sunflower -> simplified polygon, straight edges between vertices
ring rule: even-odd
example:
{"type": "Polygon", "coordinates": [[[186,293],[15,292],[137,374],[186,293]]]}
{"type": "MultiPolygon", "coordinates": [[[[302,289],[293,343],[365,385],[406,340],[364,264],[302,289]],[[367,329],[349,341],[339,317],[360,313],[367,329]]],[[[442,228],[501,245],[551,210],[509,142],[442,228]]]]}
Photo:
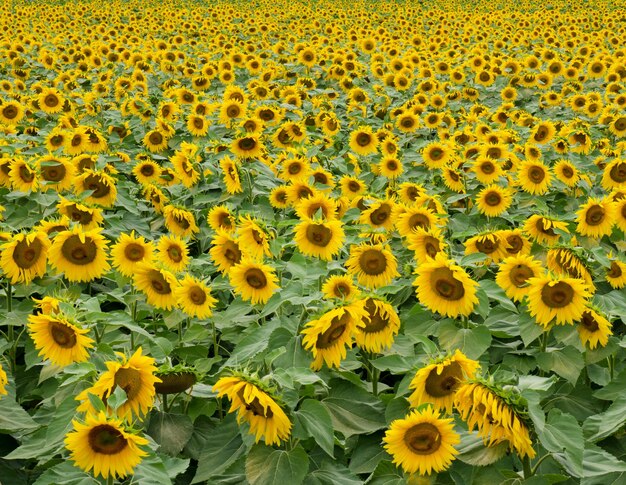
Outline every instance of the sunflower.
{"type": "Polygon", "coordinates": [[[442,178],[445,186],[457,193],[465,193],[465,186],[463,178],[460,171],[457,169],[458,165],[455,164],[454,166],[446,166],[441,169],[442,178]]]}
{"type": "Polygon", "coordinates": [[[0,105],[0,123],[8,125],[15,125],[19,123],[24,116],[25,112],[24,106],[15,100],[11,100],[0,105]]]}
{"type": "Polygon", "coordinates": [[[3,271],[6,277],[9,278],[12,284],[21,283],[28,284],[36,277],[40,277],[45,276],[47,256],[50,245],[49,239],[45,233],[41,231],[35,231],[27,234],[21,233],[12,237],[9,242],[5,243],[0,246],[0,267],[3,271]]]}
{"type": "Polygon", "coordinates": [[[249,216],[242,216],[237,230],[237,235],[243,251],[246,256],[256,259],[262,259],[264,255],[270,257],[271,255],[269,244],[269,237],[265,230],[261,228],[257,220],[249,216]]]}
{"type": "Polygon", "coordinates": [[[608,339],[612,334],[612,327],[610,322],[601,313],[590,306],[583,313],[581,318],[578,322],[577,329],[582,345],[587,346],[593,350],[599,345],[604,348],[608,343],[608,339]]]}
{"type": "Polygon", "coordinates": [[[295,207],[297,216],[302,220],[313,219],[321,219],[326,221],[337,220],[337,205],[335,201],[325,194],[320,192],[310,197],[300,200],[295,207]]]}
{"type": "Polygon", "coordinates": [[[35,169],[26,161],[20,158],[15,158],[10,165],[10,169],[8,175],[12,186],[14,190],[26,193],[31,192],[36,192],[39,187],[39,178],[35,169]]]}
{"type": "Polygon", "coordinates": [[[196,224],[194,216],[190,211],[172,205],[168,205],[163,208],[163,213],[165,220],[165,225],[169,232],[181,237],[190,237],[199,232],[199,228],[196,224]]]}
{"type": "Polygon", "coordinates": [[[555,229],[569,234],[567,223],[545,216],[534,214],[528,218],[523,227],[524,231],[531,236],[537,243],[541,244],[545,243],[554,244],[559,240],[560,234],[555,231],[555,229]]]}
{"type": "Polygon", "coordinates": [[[414,251],[415,258],[418,264],[426,263],[434,260],[437,254],[443,251],[447,246],[437,229],[428,230],[418,227],[406,236],[406,245],[410,250],[414,251]]]}
{"type": "Polygon", "coordinates": [[[64,152],[69,155],[79,155],[86,151],[88,144],[88,135],[85,127],[78,127],[68,133],[64,143],[64,152]]]}
{"type": "Polygon", "coordinates": [[[365,300],[364,307],[367,314],[361,322],[365,325],[357,327],[355,334],[355,339],[358,346],[366,351],[379,353],[386,349],[390,348],[400,328],[400,320],[394,308],[388,303],[380,299],[374,297],[370,297],[365,300]]]}
{"type": "Polygon", "coordinates": [[[278,280],[272,267],[253,260],[244,258],[238,263],[232,266],[228,272],[230,282],[233,287],[235,292],[240,295],[243,300],[249,301],[253,304],[261,303],[265,304],[276,290],[280,287],[276,284],[278,280]]]}
{"type": "Polygon", "coordinates": [[[60,192],[69,189],[72,185],[72,180],[77,167],[68,159],[64,157],[56,157],[52,155],[48,155],[40,158],[37,162],[37,167],[39,171],[42,191],[46,191],[50,189],[60,192]]]}
{"type": "Polygon", "coordinates": [[[551,142],[553,138],[556,133],[556,129],[554,125],[551,121],[544,121],[534,126],[531,131],[529,140],[531,143],[542,144],[546,144],[551,142]]]}
{"type": "Polygon", "coordinates": [[[615,216],[615,223],[618,228],[622,231],[626,233],[626,197],[614,202],[615,216]]]}
{"type": "Polygon", "coordinates": [[[157,183],[161,174],[161,167],[157,163],[152,160],[147,159],[139,161],[132,169],[132,173],[140,184],[145,185],[157,183]]]}
{"type": "Polygon", "coordinates": [[[222,170],[224,178],[224,183],[229,194],[235,194],[243,192],[243,189],[240,178],[240,168],[238,162],[226,156],[220,160],[220,167],[222,170]]]}
{"type": "Polygon", "coordinates": [[[456,390],[468,379],[473,379],[480,366],[478,362],[467,358],[464,354],[457,349],[453,355],[440,358],[417,371],[408,388],[414,390],[408,399],[412,407],[418,407],[428,402],[438,411],[445,410],[446,414],[451,414],[456,390]]]}
{"type": "Polygon", "coordinates": [[[615,206],[613,202],[608,198],[601,199],[589,198],[585,204],[583,204],[577,212],[577,232],[582,235],[598,239],[605,235],[610,235],[614,223],[616,219],[615,206]]]}
{"type": "Polygon", "coordinates": [[[166,134],[156,128],[147,132],[144,137],[142,141],[144,145],[150,152],[155,153],[160,153],[168,148],[168,138],[166,134]]]}
{"type": "Polygon", "coordinates": [[[551,181],[551,174],[549,168],[539,161],[529,161],[527,160],[521,164],[518,173],[518,179],[521,189],[533,195],[540,195],[544,194],[549,190],[551,181]]]}
{"type": "Polygon", "coordinates": [[[419,301],[430,310],[454,318],[460,315],[469,317],[478,301],[476,291],[478,284],[469,277],[463,268],[447,258],[444,253],[438,253],[433,261],[418,266],[415,271],[417,275],[413,285],[417,287],[416,291],[419,301]]]}
{"type": "Polygon", "coordinates": [[[118,270],[123,275],[129,277],[133,277],[138,263],[145,262],[151,263],[153,261],[154,245],[153,241],[146,241],[143,236],[136,237],[133,229],[129,235],[125,233],[121,233],[117,241],[111,248],[112,266],[118,270]]]}
{"type": "Polygon", "coordinates": [[[134,469],[148,453],[139,447],[148,445],[148,440],[127,429],[121,420],[107,417],[104,412],[100,412],[97,416],[90,414],[86,416],[84,424],[76,420],[72,421],[74,430],[66,435],[65,440],[66,447],[70,452],[70,457],[78,467],[87,472],[93,469],[95,477],[102,475],[104,479],[122,477],[132,474],[134,469]]]}
{"type": "Polygon", "coordinates": [[[35,347],[39,351],[38,355],[58,366],[66,366],[76,362],[83,362],[89,359],[88,349],[93,347],[94,341],[86,335],[89,330],[80,328],[61,314],[52,315],[48,314],[28,315],[28,329],[35,347]]]}
{"type": "Polygon", "coordinates": [[[529,429],[522,417],[521,412],[504,391],[482,382],[467,382],[461,385],[457,391],[454,400],[454,405],[461,417],[466,422],[470,432],[477,427],[478,434],[487,446],[494,446],[500,443],[508,442],[509,446],[515,450],[520,457],[534,458],[536,453],[532,446],[529,429]]]}
{"type": "Polygon", "coordinates": [[[136,287],[146,295],[147,302],[158,309],[169,310],[176,306],[176,300],[174,291],[179,284],[174,275],[168,271],[157,266],[151,262],[146,261],[137,264],[133,274],[133,280],[136,287]]]}
{"type": "Polygon", "coordinates": [[[373,133],[371,127],[367,126],[361,126],[350,133],[349,142],[350,149],[357,154],[364,156],[377,153],[378,139],[373,133]]]}
{"type": "Polygon", "coordinates": [[[63,110],[65,99],[62,95],[57,89],[51,88],[44,88],[39,94],[37,100],[38,100],[38,104],[41,110],[48,114],[54,114],[59,112],[63,110]]]}
{"type": "Polygon", "coordinates": [[[464,242],[465,250],[466,255],[470,254],[481,253],[487,256],[485,263],[488,264],[492,262],[497,263],[506,256],[505,245],[506,243],[501,239],[500,234],[488,232],[489,233],[479,234],[470,238],[464,242]]]}
{"type": "Polygon", "coordinates": [[[349,301],[357,297],[360,292],[354,283],[353,278],[347,275],[332,275],[326,279],[321,288],[325,298],[330,300],[337,299],[349,301]]]}
{"type": "Polygon", "coordinates": [[[405,208],[402,213],[397,213],[396,220],[396,227],[401,236],[407,237],[415,231],[421,229],[428,231],[431,230],[436,230],[439,219],[434,212],[427,208],[416,206],[405,208]]]}
{"type": "Polygon", "coordinates": [[[591,291],[595,291],[595,287],[592,280],[592,276],[584,261],[583,256],[578,254],[574,249],[567,247],[555,247],[548,250],[547,259],[547,264],[548,268],[555,273],[576,278],[583,279],[591,291]]]}
{"type": "Polygon", "coordinates": [[[450,150],[449,146],[439,141],[435,141],[425,146],[421,153],[424,162],[429,169],[439,169],[445,166],[450,161],[450,150]]]}
{"type": "Polygon", "coordinates": [[[554,165],[553,170],[555,175],[557,179],[564,183],[567,187],[574,187],[580,179],[579,171],[578,170],[573,163],[568,160],[560,160],[554,165]]]}
{"type": "Polygon", "coordinates": [[[606,165],[603,170],[602,182],[602,186],[605,190],[610,191],[614,189],[626,187],[626,161],[621,159],[615,159],[606,165]]]}
{"type": "Polygon", "coordinates": [[[308,220],[304,220],[295,226],[294,235],[294,239],[299,251],[307,256],[319,257],[321,259],[328,261],[332,260],[333,256],[337,255],[343,246],[345,235],[340,221],[336,220],[322,221],[308,220]]]}
{"type": "Polygon", "coordinates": [[[314,359],[310,367],[316,371],[321,369],[324,362],[329,367],[338,368],[347,354],[346,346],[351,347],[354,334],[359,326],[363,326],[363,319],[367,317],[367,313],[364,308],[363,302],[359,301],[337,307],[325,313],[319,318],[308,322],[301,332],[303,336],[302,344],[305,349],[311,351],[314,359]]]}
{"type": "Polygon", "coordinates": [[[61,299],[49,296],[45,296],[40,300],[35,298],[31,298],[35,304],[36,309],[38,309],[42,314],[47,315],[51,315],[60,313],[60,306],[59,306],[62,301],[61,299]]]}
{"type": "Polygon", "coordinates": [[[381,287],[390,283],[392,279],[398,276],[396,259],[389,247],[382,244],[371,244],[363,243],[359,245],[352,245],[350,248],[350,255],[346,263],[347,268],[350,274],[356,276],[358,283],[368,288],[373,289],[381,287]]]}
{"type": "Polygon", "coordinates": [[[400,466],[406,473],[413,474],[417,472],[421,475],[429,475],[433,472],[437,473],[445,471],[451,464],[458,452],[453,446],[460,443],[460,436],[455,432],[452,418],[442,419],[438,413],[429,406],[421,410],[415,410],[402,419],[393,420],[383,439],[385,450],[393,457],[393,463],[400,466]]]}
{"type": "Polygon", "coordinates": [[[104,207],[112,207],[117,197],[117,191],[115,179],[103,171],[95,171],[87,168],[82,174],[75,177],[73,181],[76,193],[80,195],[87,191],[91,193],[85,198],[85,202],[100,205],[104,207]]]}
{"type": "Polygon", "coordinates": [[[177,176],[185,187],[190,188],[197,184],[200,178],[200,173],[196,170],[196,166],[200,159],[200,157],[196,154],[198,147],[192,144],[183,142],[180,149],[176,151],[174,155],[170,159],[177,176]]]}
{"type": "Polygon", "coordinates": [[[258,384],[242,376],[221,377],[213,386],[213,390],[217,392],[217,397],[221,399],[225,394],[231,401],[230,413],[237,411],[237,419],[239,423],[246,421],[250,426],[250,434],[255,435],[255,442],[258,443],[262,437],[266,445],[279,445],[288,439],[291,433],[292,424],[287,416],[268,389],[264,389],[258,384]]]}
{"type": "Polygon", "coordinates": [[[60,273],[64,273],[66,279],[71,282],[89,282],[100,277],[110,269],[107,252],[108,242],[98,229],[83,231],[78,225],[69,230],[61,231],[55,237],[48,254],[49,263],[60,273]]]}
{"type": "Polygon", "coordinates": [[[210,227],[217,232],[221,230],[228,232],[233,232],[236,228],[234,221],[234,216],[228,208],[224,205],[218,205],[210,208],[207,218],[210,227]]]}
{"type": "Polygon", "coordinates": [[[178,305],[187,315],[201,319],[208,319],[212,314],[212,309],[218,301],[211,296],[211,289],[199,280],[187,274],[180,282],[180,284],[174,291],[178,305]]]}
{"type": "Polygon", "coordinates": [[[211,257],[221,273],[228,273],[231,267],[241,262],[243,253],[240,247],[238,239],[235,238],[229,233],[220,229],[214,237],[211,242],[212,247],[209,251],[211,257]]]}
{"type": "Polygon", "coordinates": [[[262,154],[264,148],[259,139],[259,136],[255,134],[249,134],[244,137],[236,139],[232,142],[231,147],[232,153],[241,158],[259,158],[262,154]]]}
{"type": "Polygon", "coordinates": [[[476,205],[479,212],[489,217],[495,217],[499,216],[507,210],[511,206],[512,198],[511,190],[495,184],[492,184],[482,189],[476,197],[476,205]]]}
{"type": "Polygon", "coordinates": [[[71,201],[61,196],[57,208],[58,212],[63,216],[74,222],[79,223],[83,230],[90,230],[98,228],[102,224],[104,220],[101,209],[87,206],[77,202],[71,201]]]}
{"type": "Polygon", "coordinates": [[[78,412],[94,413],[94,409],[89,398],[89,394],[93,394],[106,403],[107,398],[111,396],[118,386],[126,393],[127,400],[115,411],[117,417],[130,421],[132,417],[140,418],[146,415],[153,406],[155,391],[154,383],[161,381],[154,375],[157,369],[153,358],[143,354],[140,346],[130,358],[122,354],[122,362],[116,361],[109,361],[105,362],[107,369],[90,388],[85,389],[74,398],[82,403],[76,408],[78,412]]]}
{"type": "Polygon", "coordinates": [[[611,265],[605,276],[606,281],[615,289],[623,289],[626,285],[626,263],[618,260],[611,261],[611,265]]]}
{"type": "Polygon", "coordinates": [[[475,175],[478,181],[484,184],[492,184],[498,180],[504,173],[503,169],[498,161],[489,157],[479,157],[472,163],[471,170],[475,175]]]}
{"type": "Polygon", "coordinates": [[[515,301],[521,301],[529,292],[528,279],[535,277],[545,276],[545,271],[540,261],[535,260],[531,255],[518,255],[509,257],[502,261],[495,279],[496,283],[503,289],[508,297],[515,301]]]}
{"type": "Polygon", "coordinates": [[[373,203],[365,210],[361,213],[360,222],[363,224],[368,224],[374,228],[384,228],[388,230],[392,229],[394,223],[393,216],[395,203],[391,200],[383,200],[381,201],[377,201],[373,203]]]}
{"type": "Polygon", "coordinates": [[[626,116],[619,116],[612,120],[609,124],[609,131],[614,135],[619,138],[626,136],[626,116]]]}
{"type": "Polygon", "coordinates": [[[8,384],[8,378],[6,373],[1,365],[0,366],[0,396],[9,394],[6,388],[8,384]]]}
{"type": "Polygon", "coordinates": [[[587,305],[587,300],[592,296],[588,286],[580,279],[559,276],[555,277],[543,274],[526,280],[529,286],[528,297],[528,307],[530,315],[535,318],[537,323],[547,327],[554,321],[557,325],[571,324],[580,319],[587,305]]]}
{"type": "Polygon", "coordinates": [[[269,201],[271,206],[277,209],[284,209],[289,207],[290,203],[288,193],[288,185],[281,185],[272,189],[269,196],[269,201]]]}
{"type": "Polygon", "coordinates": [[[190,262],[189,253],[186,242],[181,238],[174,235],[163,235],[160,239],[157,245],[158,255],[158,261],[162,264],[169,270],[175,272],[179,272],[185,269],[190,262]]]}

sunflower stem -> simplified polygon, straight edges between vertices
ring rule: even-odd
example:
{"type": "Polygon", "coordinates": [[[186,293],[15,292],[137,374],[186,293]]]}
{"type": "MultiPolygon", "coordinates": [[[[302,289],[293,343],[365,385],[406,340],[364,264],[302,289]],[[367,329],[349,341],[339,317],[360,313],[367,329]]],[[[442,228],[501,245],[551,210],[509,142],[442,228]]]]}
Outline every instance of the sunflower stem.
{"type": "Polygon", "coordinates": [[[533,473],[530,464],[530,460],[528,456],[525,456],[522,460],[523,471],[524,475],[524,479],[527,479],[531,477],[533,473]]]}
{"type": "MultiPolygon", "coordinates": [[[[10,354],[10,362],[12,374],[15,370],[16,366],[16,342],[14,342],[14,327],[7,320],[8,328],[8,339],[11,345],[10,354]]],[[[12,312],[12,286],[11,282],[7,279],[6,290],[7,316],[12,312]]]]}
{"type": "Polygon", "coordinates": [[[114,480],[113,475],[109,475],[107,479],[107,485],[114,485],[114,480]]]}
{"type": "Polygon", "coordinates": [[[539,458],[532,468],[531,473],[533,476],[537,472],[539,467],[544,460],[551,457],[551,453],[547,453],[540,458],[539,458]]]}

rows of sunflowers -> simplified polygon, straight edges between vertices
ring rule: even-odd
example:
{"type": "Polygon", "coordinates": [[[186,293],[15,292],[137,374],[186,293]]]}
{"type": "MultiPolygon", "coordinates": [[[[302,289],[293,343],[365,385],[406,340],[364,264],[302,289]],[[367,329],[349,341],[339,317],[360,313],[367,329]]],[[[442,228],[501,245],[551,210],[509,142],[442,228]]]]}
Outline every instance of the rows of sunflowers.
{"type": "Polygon", "coordinates": [[[7,0],[0,7],[0,483],[13,485],[168,484],[334,485],[626,483],[626,360],[625,355],[626,269],[626,11],[622,1],[399,1],[105,1],[7,0]]]}

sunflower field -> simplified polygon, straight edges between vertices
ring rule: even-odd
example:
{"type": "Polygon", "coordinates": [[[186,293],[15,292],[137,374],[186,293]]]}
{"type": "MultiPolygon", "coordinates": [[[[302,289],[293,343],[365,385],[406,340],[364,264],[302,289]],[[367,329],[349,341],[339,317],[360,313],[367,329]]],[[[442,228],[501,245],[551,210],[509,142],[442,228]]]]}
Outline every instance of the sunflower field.
{"type": "Polygon", "coordinates": [[[119,1],[5,0],[0,7],[0,477],[1,485],[194,484],[305,485],[496,484],[626,484],[626,5],[623,1],[315,0],[119,1]]]}

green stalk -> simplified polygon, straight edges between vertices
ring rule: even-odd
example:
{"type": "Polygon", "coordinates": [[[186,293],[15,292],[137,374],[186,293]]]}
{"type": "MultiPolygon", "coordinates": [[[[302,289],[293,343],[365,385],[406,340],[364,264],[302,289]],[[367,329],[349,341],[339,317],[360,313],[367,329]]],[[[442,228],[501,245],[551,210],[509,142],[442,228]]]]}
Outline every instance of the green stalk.
{"type": "MultiPolygon", "coordinates": [[[[11,372],[14,373],[16,366],[16,349],[17,345],[15,341],[14,331],[14,327],[7,321],[8,329],[8,339],[11,345],[10,358],[11,372]]],[[[12,312],[12,286],[11,282],[7,278],[6,293],[7,311],[7,315],[12,312]]]]}
{"type": "Polygon", "coordinates": [[[530,464],[530,460],[528,456],[525,456],[522,460],[524,479],[528,479],[532,476],[533,472],[532,472],[530,464]]]}

